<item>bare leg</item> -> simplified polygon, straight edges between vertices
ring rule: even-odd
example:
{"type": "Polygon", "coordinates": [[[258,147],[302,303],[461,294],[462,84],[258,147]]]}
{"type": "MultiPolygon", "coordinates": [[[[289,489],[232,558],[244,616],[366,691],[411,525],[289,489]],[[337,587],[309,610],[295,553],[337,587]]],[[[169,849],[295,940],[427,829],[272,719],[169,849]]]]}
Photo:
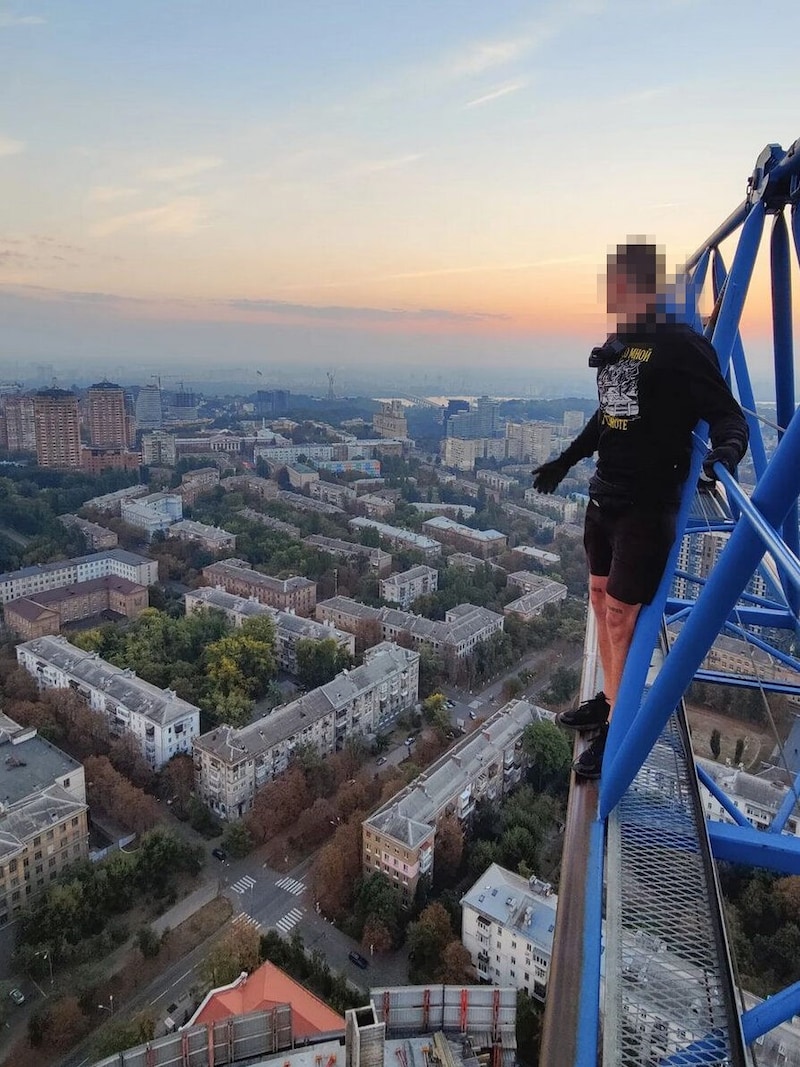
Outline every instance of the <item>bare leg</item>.
{"type": "Polygon", "coordinates": [[[608,652],[610,669],[607,673],[605,659],[603,663],[605,678],[605,691],[613,712],[627,656],[631,643],[637,618],[641,608],[640,604],[632,605],[616,600],[606,592],[605,619],[606,638],[609,648],[608,652]]]}
{"type": "Polygon", "coordinates": [[[600,576],[590,575],[590,600],[597,624],[598,643],[604,678],[604,691],[610,703],[613,703],[610,687],[613,675],[613,663],[611,647],[607,627],[607,603],[606,588],[608,580],[607,576],[600,576]]]}

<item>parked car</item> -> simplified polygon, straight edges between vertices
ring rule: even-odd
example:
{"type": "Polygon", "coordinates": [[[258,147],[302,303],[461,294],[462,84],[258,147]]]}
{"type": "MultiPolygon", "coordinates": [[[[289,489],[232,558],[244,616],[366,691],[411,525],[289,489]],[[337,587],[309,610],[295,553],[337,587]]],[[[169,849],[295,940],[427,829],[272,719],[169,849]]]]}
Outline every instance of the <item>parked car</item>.
{"type": "Polygon", "coordinates": [[[405,744],[408,745],[415,743],[416,739],[414,736],[409,736],[406,740],[405,744]]]}
{"type": "Polygon", "coordinates": [[[361,969],[366,969],[368,966],[368,960],[361,954],[355,951],[349,951],[348,957],[351,962],[361,969]]]}
{"type": "Polygon", "coordinates": [[[12,988],[8,994],[9,997],[15,1004],[20,1005],[25,1002],[25,996],[19,988],[12,988]]]}
{"type": "Polygon", "coordinates": [[[469,718],[474,721],[477,717],[476,712],[470,709],[469,714],[469,718]]]}
{"type": "Polygon", "coordinates": [[[377,760],[377,766],[383,766],[387,761],[387,757],[385,756],[380,756],[377,760]]]}
{"type": "Polygon", "coordinates": [[[446,702],[446,707],[449,709],[453,709],[457,706],[453,700],[448,699],[446,702]]]}
{"type": "Polygon", "coordinates": [[[212,856],[213,856],[220,861],[223,862],[227,860],[227,853],[221,848],[217,847],[212,850],[212,856]]]}

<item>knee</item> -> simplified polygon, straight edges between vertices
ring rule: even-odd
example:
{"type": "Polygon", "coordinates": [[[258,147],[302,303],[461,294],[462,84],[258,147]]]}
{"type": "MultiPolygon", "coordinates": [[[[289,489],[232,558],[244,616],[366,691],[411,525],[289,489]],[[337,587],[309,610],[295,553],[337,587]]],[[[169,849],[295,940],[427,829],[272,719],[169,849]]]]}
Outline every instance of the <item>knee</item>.
{"type": "Polygon", "coordinates": [[[606,617],[607,602],[605,586],[601,585],[596,586],[592,585],[590,588],[590,600],[595,616],[599,619],[606,617]]]}
{"type": "Polygon", "coordinates": [[[629,637],[635,621],[635,616],[632,618],[630,613],[617,606],[607,604],[605,618],[607,631],[612,641],[618,640],[622,641],[629,637]]]}

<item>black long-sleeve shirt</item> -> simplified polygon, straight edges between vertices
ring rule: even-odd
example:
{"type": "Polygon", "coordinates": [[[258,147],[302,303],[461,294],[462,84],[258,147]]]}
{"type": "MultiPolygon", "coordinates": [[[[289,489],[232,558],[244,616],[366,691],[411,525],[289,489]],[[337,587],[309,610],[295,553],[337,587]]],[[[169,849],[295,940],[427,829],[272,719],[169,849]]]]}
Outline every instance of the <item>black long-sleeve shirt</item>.
{"type": "Polygon", "coordinates": [[[599,406],[580,435],[562,454],[571,465],[598,452],[596,484],[607,487],[613,495],[627,496],[635,500],[676,500],[689,470],[693,430],[699,420],[708,421],[712,446],[728,445],[737,450],[739,460],[745,454],[749,435],[745,417],[721,374],[712,344],[685,324],[669,323],[634,333],[619,333],[616,338],[626,345],[618,359],[599,369],[597,381],[599,406]]]}

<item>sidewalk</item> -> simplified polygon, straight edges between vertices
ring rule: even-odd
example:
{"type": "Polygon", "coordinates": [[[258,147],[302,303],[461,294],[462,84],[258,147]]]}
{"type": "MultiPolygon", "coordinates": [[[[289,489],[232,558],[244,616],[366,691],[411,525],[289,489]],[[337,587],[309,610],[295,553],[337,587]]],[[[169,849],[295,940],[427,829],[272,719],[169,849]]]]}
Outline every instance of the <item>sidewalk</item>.
{"type": "Polygon", "coordinates": [[[220,884],[219,879],[213,878],[206,882],[186,897],[179,901],[150,924],[154,932],[160,936],[167,929],[174,929],[220,894],[220,884]]]}

